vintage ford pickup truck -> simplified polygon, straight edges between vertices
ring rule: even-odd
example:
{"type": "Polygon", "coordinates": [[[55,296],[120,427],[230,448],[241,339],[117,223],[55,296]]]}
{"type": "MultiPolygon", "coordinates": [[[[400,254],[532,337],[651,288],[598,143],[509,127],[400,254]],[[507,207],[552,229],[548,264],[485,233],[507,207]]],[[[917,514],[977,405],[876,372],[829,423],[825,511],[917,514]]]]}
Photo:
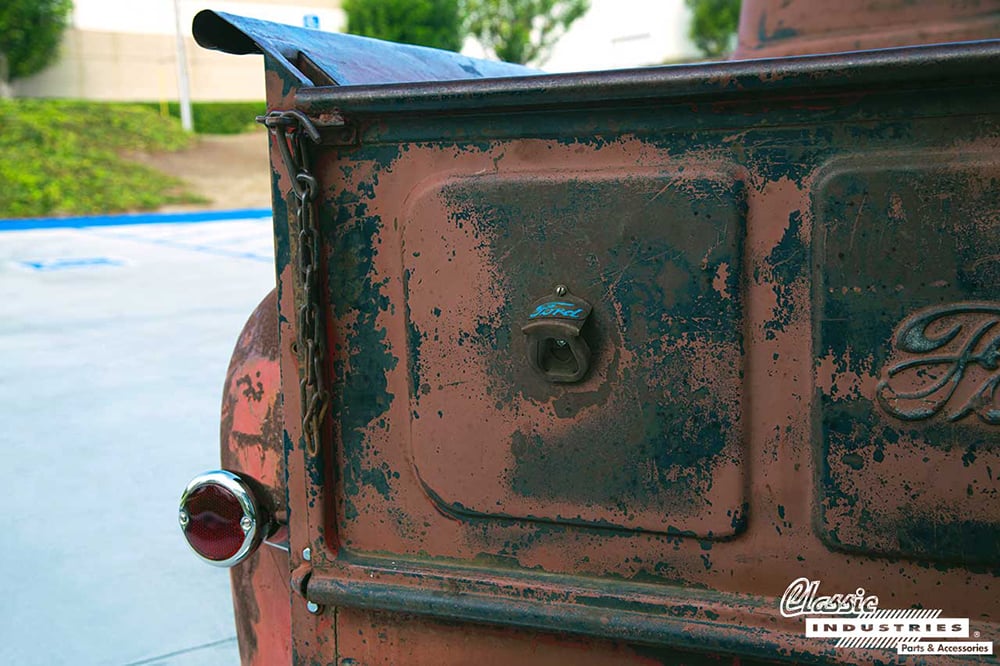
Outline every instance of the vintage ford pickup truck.
{"type": "Polygon", "coordinates": [[[231,358],[222,411],[222,470],[197,476],[180,500],[181,528],[199,557],[231,568],[241,654],[244,664],[924,664],[993,662],[1000,628],[1000,40],[1000,14],[998,2],[849,0],[833,11],[814,0],[747,0],[737,61],[548,77],[511,65],[207,12],[196,17],[194,35],[207,48],[264,55],[271,148],[277,287],[251,316],[231,358]]]}

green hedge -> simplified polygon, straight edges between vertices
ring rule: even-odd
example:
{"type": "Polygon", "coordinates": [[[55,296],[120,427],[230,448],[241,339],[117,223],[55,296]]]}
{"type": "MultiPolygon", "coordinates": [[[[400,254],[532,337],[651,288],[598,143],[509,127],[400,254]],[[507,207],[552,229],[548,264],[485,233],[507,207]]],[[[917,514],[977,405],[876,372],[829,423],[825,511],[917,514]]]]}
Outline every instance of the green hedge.
{"type": "Polygon", "coordinates": [[[193,138],[182,130],[176,120],[164,118],[144,105],[54,100],[14,99],[0,102],[0,217],[21,217],[101,213],[151,209],[171,203],[204,201],[187,191],[181,181],[139,164],[127,161],[121,154],[130,151],[172,151],[188,146],[193,138]]]}
{"type": "MultiPolygon", "coordinates": [[[[251,131],[258,126],[255,120],[256,116],[266,113],[266,105],[264,101],[256,102],[192,102],[192,117],[195,132],[201,134],[237,134],[251,131]]],[[[177,101],[164,104],[152,102],[143,104],[162,113],[164,105],[169,116],[180,119],[180,109],[177,101]]]]}

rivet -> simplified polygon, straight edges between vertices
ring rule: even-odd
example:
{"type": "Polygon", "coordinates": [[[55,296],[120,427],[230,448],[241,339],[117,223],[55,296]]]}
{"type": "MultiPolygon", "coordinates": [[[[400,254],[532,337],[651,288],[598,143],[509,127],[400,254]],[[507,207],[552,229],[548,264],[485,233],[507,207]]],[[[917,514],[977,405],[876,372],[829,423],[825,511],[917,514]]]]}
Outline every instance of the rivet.
{"type": "Polygon", "coordinates": [[[311,549],[307,547],[302,552],[302,559],[305,561],[311,561],[311,549]]]}
{"type": "Polygon", "coordinates": [[[182,508],[179,512],[179,522],[181,527],[183,528],[187,526],[189,522],[190,518],[188,512],[182,508]]]}
{"type": "Polygon", "coordinates": [[[318,614],[322,611],[322,607],[314,602],[308,600],[306,606],[308,612],[312,614],[318,614]]]}

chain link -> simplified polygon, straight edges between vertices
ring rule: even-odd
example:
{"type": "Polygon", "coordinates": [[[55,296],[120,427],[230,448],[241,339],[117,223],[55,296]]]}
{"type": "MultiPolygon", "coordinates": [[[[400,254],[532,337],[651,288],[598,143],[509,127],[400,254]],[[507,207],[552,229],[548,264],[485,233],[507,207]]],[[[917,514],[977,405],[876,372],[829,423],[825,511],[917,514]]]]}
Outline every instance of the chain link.
{"type": "Polygon", "coordinates": [[[298,241],[297,268],[301,299],[298,313],[297,354],[299,361],[299,375],[300,403],[302,411],[302,433],[308,455],[314,456],[318,453],[321,427],[330,401],[323,370],[325,351],[322,310],[318,284],[320,268],[319,235],[314,203],[320,186],[309,170],[309,156],[306,138],[318,144],[320,134],[312,122],[303,112],[292,111],[273,111],[256,119],[270,129],[291,180],[294,199],[295,229],[298,241]]]}

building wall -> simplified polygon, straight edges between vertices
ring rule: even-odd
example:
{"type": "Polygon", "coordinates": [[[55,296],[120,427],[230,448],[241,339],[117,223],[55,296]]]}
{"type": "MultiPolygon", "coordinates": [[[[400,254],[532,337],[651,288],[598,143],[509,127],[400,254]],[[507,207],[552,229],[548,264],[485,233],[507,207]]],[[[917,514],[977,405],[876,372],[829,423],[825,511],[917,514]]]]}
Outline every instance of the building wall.
{"type": "MultiPolygon", "coordinates": [[[[57,64],[35,76],[14,82],[14,94],[23,97],[51,97],[116,101],[148,101],[175,100],[178,96],[178,78],[175,36],[83,30],[73,28],[67,31],[63,41],[61,57],[57,64]]],[[[186,39],[186,50],[192,99],[198,101],[255,100],[264,99],[263,65],[261,56],[230,56],[198,47],[192,39],[186,39]]]]}
{"type": "MultiPolygon", "coordinates": [[[[76,0],[69,30],[65,33],[60,60],[52,67],[31,78],[13,82],[14,95],[28,97],[53,97],[132,101],[177,100],[178,82],[174,0],[76,0]]],[[[686,35],[689,18],[683,0],[591,0],[591,10],[564,36],[542,68],[552,72],[581,71],[644,66],[691,58],[696,52],[686,35]]],[[[185,49],[192,99],[196,101],[253,100],[264,99],[263,67],[260,56],[232,56],[199,48],[189,36],[193,16],[203,7],[294,25],[303,25],[305,16],[317,16],[320,30],[341,30],[346,20],[337,0],[256,0],[251,3],[227,0],[179,0],[181,26],[186,34],[185,49]]],[[[483,57],[481,47],[468,39],[466,54],[483,57]]]]}
{"type": "MultiPolygon", "coordinates": [[[[64,35],[60,57],[56,64],[33,77],[12,82],[14,95],[24,97],[49,97],[128,101],[174,100],[178,98],[178,76],[174,0],[75,0],[69,28],[64,35]]],[[[233,56],[200,48],[189,35],[194,14],[205,8],[301,26],[306,16],[318,17],[320,29],[340,30],[345,19],[337,0],[258,0],[254,2],[232,2],[224,0],[179,0],[181,25],[185,34],[185,51],[192,99],[196,101],[258,100],[264,99],[263,65],[261,56],[233,56]]]]}
{"type": "Polygon", "coordinates": [[[698,51],[687,35],[691,16],[683,0],[591,0],[591,8],[558,43],[550,58],[542,67],[550,72],[589,71],[647,66],[689,60],[697,57],[698,51]]]}

